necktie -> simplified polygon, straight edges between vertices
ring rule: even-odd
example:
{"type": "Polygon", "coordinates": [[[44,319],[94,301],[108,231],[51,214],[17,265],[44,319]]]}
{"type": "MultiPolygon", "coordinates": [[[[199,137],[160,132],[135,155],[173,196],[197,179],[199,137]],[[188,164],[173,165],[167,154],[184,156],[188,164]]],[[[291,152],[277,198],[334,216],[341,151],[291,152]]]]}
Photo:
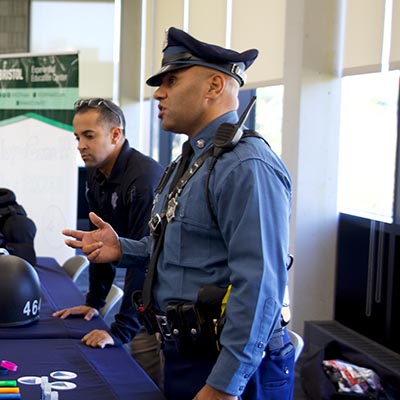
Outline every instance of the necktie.
{"type": "Polygon", "coordinates": [[[193,153],[193,150],[191,146],[189,141],[187,141],[183,143],[182,148],[181,159],[180,161],[175,175],[170,186],[170,192],[174,189],[179,180],[182,176],[188,167],[189,161],[193,153]]]}
{"type": "MultiPolygon", "coordinates": [[[[155,241],[153,253],[150,260],[148,270],[145,279],[143,287],[143,303],[146,309],[151,303],[151,292],[154,280],[156,273],[157,263],[159,255],[163,246],[164,236],[167,223],[164,216],[164,220],[161,222],[162,226],[161,231],[158,237],[154,239],[155,241]]],[[[169,192],[173,191],[179,180],[182,176],[189,165],[189,161],[193,153],[193,150],[191,146],[189,141],[183,142],[181,158],[175,175],[169,188],[169,192]]]]}

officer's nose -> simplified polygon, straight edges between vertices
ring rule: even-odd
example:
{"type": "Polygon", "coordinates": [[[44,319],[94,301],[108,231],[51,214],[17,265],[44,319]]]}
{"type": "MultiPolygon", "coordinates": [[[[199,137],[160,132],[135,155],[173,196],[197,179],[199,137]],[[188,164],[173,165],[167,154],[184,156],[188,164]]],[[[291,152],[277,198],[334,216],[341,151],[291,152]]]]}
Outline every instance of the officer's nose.
{"type": "Polygon", "coordinates": [[[160,100],[165,97],[164,93],[161,86],[160,86],[154,91],[153,96],[155,100],[160,100]]]}

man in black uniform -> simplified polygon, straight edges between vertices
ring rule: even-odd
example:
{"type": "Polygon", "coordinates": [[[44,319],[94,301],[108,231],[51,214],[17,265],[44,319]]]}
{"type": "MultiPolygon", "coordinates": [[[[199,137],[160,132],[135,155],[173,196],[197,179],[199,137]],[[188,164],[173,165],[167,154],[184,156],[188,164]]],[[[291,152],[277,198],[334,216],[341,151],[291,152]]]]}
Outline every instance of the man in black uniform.
{"type": "MultiPolygon", "coordinates": [[[[87,198],[90,210],[96,212],[113,225],[118,234],[133,239],[139,239],[148,234],[148,224],[155,190],[163,171],[160,165],[151,158],[130,147],[124,131],[125,119],[122,110],[112,102],[104,99],[86,99],[75,102],[75,115],[73,121],[74,130],[81,156],[87,168],[87,198]]],[[[135,337],[131,344],[131,353],[154,380],[160,383],[160,360],[158,356],[158,343],[154,335],[149,336],[141,332],[141,327],[133,313],[131,299],[132,293],[142,287],[146,265],[136,265],[126,271],[123,297],[121,307],[109,331],[95,330],[84,336],[82,340],[87,346],[104,348],[107,344],[119,346],[130,341],[135,337]]],[[[82,315],[87,321],[99,314],[99,309],[104,306],[106,297],[115,277],[115,268],[108,263],[91,265],[89,269],[89,290],[86,297],[86,304],[57,311],[54,315],[63,319],[71,315],[82,315]]]]}

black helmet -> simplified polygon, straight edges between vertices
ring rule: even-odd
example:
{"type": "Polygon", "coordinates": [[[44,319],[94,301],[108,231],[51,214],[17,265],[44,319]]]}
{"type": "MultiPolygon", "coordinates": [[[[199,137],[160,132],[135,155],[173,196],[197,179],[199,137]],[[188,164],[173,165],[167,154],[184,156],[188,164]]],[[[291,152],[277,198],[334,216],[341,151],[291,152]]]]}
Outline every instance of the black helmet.
{"type": "Polygon", "coordinates": [[[8,327],[24,325],[39,320],[40,302],[40,281],[37,273],[31,265],[25,260],[19,257],[12,255],[0,255],[0,327],[8,327]]]}

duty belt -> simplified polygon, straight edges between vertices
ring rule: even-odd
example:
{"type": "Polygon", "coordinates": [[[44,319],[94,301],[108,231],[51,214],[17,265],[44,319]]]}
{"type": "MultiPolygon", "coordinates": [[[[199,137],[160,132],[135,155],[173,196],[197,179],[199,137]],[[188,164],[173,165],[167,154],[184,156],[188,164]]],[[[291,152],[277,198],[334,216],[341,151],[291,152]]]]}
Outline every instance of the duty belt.
{"type": "MultiPolygon", "coordinates": [[[[162,336],[165,341],[173,341],[175,337],[179,336],[180,332],[172,327],[165,313],[156,313],[155,316],[156,322],[157,320],[158,329],[162,336]]],[[[282,348],[284,345],[284,338],[286,327],[281,326],[274,330],[268,344],[268,350],[271,352],[278,349],[282,348]]],[[[195,327],[191,327],[191,332],[194,336],[198,333],[195,327]]]]}
{"type": "Polygon", "coordinates": [[[168,304],[165,313],[154,312],[154,320],[156,328],[161,334],[165,342],[174,342],[177,351],[184,356],[196,359],[215,359],[218,355],[220,351],[219,336],[217,330],[216,319],[210,317],[209,313],[205,312],[195,304],[191,303],[178,303],[176,304],[168,304]]]}

